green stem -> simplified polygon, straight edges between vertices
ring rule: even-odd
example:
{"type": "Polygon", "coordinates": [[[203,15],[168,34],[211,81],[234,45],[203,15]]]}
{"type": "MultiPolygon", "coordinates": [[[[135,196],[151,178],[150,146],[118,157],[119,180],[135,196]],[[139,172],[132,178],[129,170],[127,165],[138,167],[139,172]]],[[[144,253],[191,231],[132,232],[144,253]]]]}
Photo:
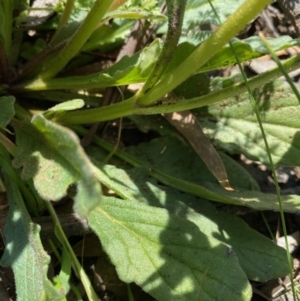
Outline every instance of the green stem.
{"type": "Polygon", "coordinates": [[[52,57],[66,45],[67,41],[64,41],[54,46],[49,45],[32,59],[27,62],[18,72],[15,79],[14,78],[13,83],[18,82],[20,82],[22,79],[32,77],[40,71],[41,67],[42,66],[52,59],[52,57]]]}
{"type": "Polygon", "coordinates": [[[139,99],[139,103],[146,106],[154,103],[171,91],[193,74],[211,58],[236,35],[272,1],[268,0],[247,0],[219,27],[217,31],[194,50],[192,54],[188,57],[174,70],[170,76],[164,78],[151,90],[139,99]]]}
{"type": "Polygon", "coordinates": [[[55,211],[50,202],[44,202],[47,204],[47,208],[53,220],[60,239],[62,243],[68,252],[71,257],[73,263],[77,274],[80,278],[87,294],[89,300],[92,301],[96,300],[100,300],[93,288],[88,277],[85,272],[78,260],[65,234],[58,218],[55,211]]]}
{"type": "Polygon", "coordinates": [[[168,24],[168,30],[164,44],[161,52],[156,62],[155,66],[144,85],[142,89],[139,93],[139,95],[143,94],[154,86],[160,78],[171,59],[180,37],[181,33],[182,24],[185,10],[186,0],[167,0],[168,24]]]}
{"type": "Polygon", "coordinates": [[[136,105],[135,98],[131,98],[127,100],[116,104],[114,104],[94,109],[78,111],[73,113],[79,113],[79,115],[76,114],[71,116],[66,112],[62,115],[57,117],[54,121],[61,123],[77,124],[92,123],[99,122],[97,121],[111,120],[135,114],[136,110],[136,105]]]}
{"type": "MultiPolygon", "coordinates": [[[[242,206],[242,203],[228,196],[215,193],[201,186],[176,178],[164,173],[159,170],[146,165],[144,162],[137,159],[133,156],[125,152],[120,150],[116,150],[114,154],[126,162],[130,164],[135,167],[144,167],[149,168],[149,174],[154,178],[166,185],[187,193],[210,200],[227,204],[232,204],[242,206]]],[[[95,176],[103,183],[113,190],[121,197],[127,199],[131,199],[131,196],[125,192],[114,185],[113,181],[99,169],[94,167],[95,176]]],[[[109,152],[113,150],[114,146],[101,139],[97,137],[93,137],[93,142],[109,152]]],[[[85,135],[88,132],[83,127],[77,126],[72,128],[79,134],[85,135]]]]}
{"type": "Polygon", "coordinates": [[[45,66],[45,70],[39,76],[44,79],[49,79],[53,77],[66,66],[66,65],[80,50],[84,44],[91,35],[96,27],[103,17],[110,6],[114,0],[97,0],[94,4],[89,13],[81,25],[72,37],[65,46],[58,54],[55,58],[54,58],[45,66]]]}
{"type": "Polygon", "coordinates": [[[63,13],[61,17],[57,28],[55,33],[52,38],[51,41],[52,42],[60,31],[62,27],[68,23],[70,16],[72,12],[74,6],[75,0],[67,0],[67,2],[64,9],[63,13]]]}
{"type": "Polygon", "coordinates": [[[15,144],[13,142],[0,132],[0,142],[6,149],[11,155],[15,157],[17,153],[17,149],[15,144]]]}
{"type": "MultiPolygon", "coordinates": [[[[236,96],[247,91],[247,88],[244,82],[242,82],[216,92],[213,92],[207,95],[190,99],[185,99],[172,103],[173,102],[164,103],[160,105],[151,107],[140,107],[135,103],[136,99],[135,96],[122,102],[104,107],[86,110],[67,112],[63,115],[57,117],[56,121],[65,124],[85,124],[97,122],[106,121],[136,114],[143,115],[160,114],[189,110],[213,104],[227,98],[236,96]]],[[[282,76],[281,72],[279,68],[274,68],[249,80],[248,83],[251,89],[259,87],[273,80],[278,77],[282,76]]],[[[283,65],[289,72],[300,68],[300,54],[285,61],[283,65]]]]}
{"type": "Polygon", "coordinates": [[[274,52],[272,48],[267,41],[267,39],[260,33],[259,32],[259,36],[264,45],[268,50],[272,58],[277,65],[280,71],[284,76],[286,80],[290,86],[293,91],[299,102],[300,104],[300,94],[298,89],[295,85],[293,81],[286,70],[281,62],[274,52]]]}
{"type": "MultiPolygon", "coordinates": [[[[261,120],[260,115],[257,104],[252,95],[251,96],[251,100],[260,128],[265,145],[267,152],[272,173],[275,185],[280,214],[282,227],[285,240],[285,244],[287,257],[287,261],[289,266],[290,274],[290,278],[293,296],[296,301],[296,295],[295,285],[293,281],[293,265],[292,260],[290,255],[289,244],[287,236],[287,231],[284,212],[283,203],[280,192],[280,189],[275,169],[270,149],[263,126],[261,120]]],[[[299,101],[300,101],[300,97],[299,92],[292,80],[272,49],[265,38],[260,33],[260,38],[264,45],[268,50],[272,58],[276,63],[282,73],[285,77],[291,88],[299,101]]],[[[246,75],[243,75],[245,78],[247,82],[246,75]]]]}

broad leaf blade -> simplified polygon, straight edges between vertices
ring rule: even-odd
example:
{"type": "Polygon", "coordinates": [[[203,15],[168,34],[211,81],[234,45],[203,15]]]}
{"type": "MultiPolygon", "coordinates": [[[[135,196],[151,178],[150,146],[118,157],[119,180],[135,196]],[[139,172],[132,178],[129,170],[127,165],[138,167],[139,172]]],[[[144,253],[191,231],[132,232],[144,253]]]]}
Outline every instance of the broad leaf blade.
{"type": "MultiPolygon", "coordinates": [[[[199,158],[193,148],[184,141],[183,142],[171,137],[159,137],[161,138],[154,139],[146,143],[142,143],[136,146],[127,147],[127,152],[138,158],[150,166],[175,177],[188,181],[196,183],[201,183],[200,185],[206,186],[208,182],[217,184],[218,182],[206,166],[201,158],[199,158]]],[[[249,187],[254,181],[248,173],[241,167],[236,164],[235,167],[239,173],[237,178],[234,173],[232,174],[228,174],[231,185],[238,190],[244,190],[249,188],[249,187]]],[[[233,164],[234,163],[227,161],[223,163],[233,164]]]]}
{"type": "Polygon", "coordinates": [[[156,180],[150,178],[149,171],[145,168],[135,168],[128,170],[124,170],[113,166],[98,164],[99,170],[94,172],[97,175],[100,169],[102,175],[105,174],[114,184],[104,183],[106,185],[117,194],[130,200],[135,200],[153,206],[167,209],[170,213],[178,215],[195,223],[202,232],[215,238],[229,246],[233,249],[237,256],[241,266],[249,279],[257,281],[267,281],[288,274],[288,267],[286,255],[286,251],[275,244],[268,239],[252,229],[241,219],[237,217],[216,209],[212,204],[205,200],[197,198],[193,196],[181,193],[175,189],[159,185],[156,180]]]}
{"type": "MultiPolygon", "coordinates": [[[[247,95],[243,94],[233,99],[229,99],[214,105],[208,107],[207,111],[203,110],[199,110],[199,119],[203,127],[204,132],[212,139],[214,144],[230,153],[242,153],[251,158],[269,164],[268,158],[260,130],[250,102],[247,95]],[[218,121],[212,121],[214,116],[218,116],[218,121]]],[[[300,112],[300,107],[298,101],[290,88],[283,85],[279,80],[254,91],[254,97],[258,102],[258,106],[274,164],[279,165],[292,166],[296,166],[300,165],[300,145],[299,140],[300,130],[300,121],[298,117],[300,112]]]]}
{"type": "MultiPolygon", "coordinates": [[[[205,24],[207,29],[208,25],[212,25],[213,24],[219,26],[219,21],[214,13],[211,8],[210,3],[206,0],[188,0],[186,6],[185,15],[183,25],[183,29],[182,40],[187,40],[191,42],[198,43],[203,41],[206,37],[212,33],[211,30],[204,30],[199,31],[199,25],[205,24]]],[[[225,2],[221,0],[212,0],[211,2],[217,12],[222,23],[246,0],[230,0],[225,2]]]]}
{"type": "Polygon", "coordinates": [[[101,188],[99,183],[94,176],[90,162],[88,158],[85,154],[76,135],[68,129],[45,119],[42,115],[36,115],[32,122],[44,136],[48,142],[66,161],[78,173],[79,177],[77,183],[77,193],[75,197],[75,209],[80,216],[85,216],[99,203],[101,195],[101,188]]]}
{"type": "Polygon", "coordinates": [[[202,231],[208,235],[212,235],[213,237],[230,246],[237,255],[241,266],[249,279],[262,282],[281,277],[289,273],[286,250],[278,246],[272,241],[251,228],[240,218],[215,209],[211,204],[196,202],[195,200],[187,204],[195,211],[189,210],[187,217],[188,219],[196,224],[202,231]]]}
{"type": "Polygon", "coordinates": [[[127,283],[134,282],[160,301],[185,300],[224,300],[225,295],[227,300],[235,301],[250,300],[251,296],[251,288],[239,264],[235,254],[228,254],[228,248],[213,238],[205,235],[193,224],[179,217],[169,214],[166,210],[143,205],[135,202],[118,200],[113,198],[107,198],[89,215],[88,220],[91,227],[99,237],[105,250],[116,267],[120,278],[127,283]]]}
{"type": "Polygon", "coordinates": [[[21,176],[23,180],[27,180],[33,178],[35,188],[39,194],[43,199],[57,201],[66,195],[67,189],[79,176],[77,172],[58,154],[52,150],[44,136],[30,123],[26,121],[22,122],[16,121],[14,120],[12,123],[15,129],[17,149],[17,154],[12,164],[14,168],[22,168],[21,176]]]}
{"type": "Polygon", "coordinates": [[[76,135],[70,130],[66,128],[47,120],[41,115],[36,115],[33,119],[32,124],[14,122],[17,137],[18,153],[13,162],[15,168],[23,167],[22,176],[25,180],[33,177],[35,187],[43,199],[50,200],[58,200],[66,195],[68,187],[73,183],[77,183],[77,193],[75,199],[75,209],[79,215],[86,216],[92,208],[99,204],[101,196],[101,189],[100,185],[93,174],[90,162],[83,150],[76,135]]]}
{"type": "MultiPolygon", "coordinates": [[[[221,188],[199,157],[194,153],[190,146],[185,145],[177,140],[169,137],[162,137],[146,143],[141,143],[140,145],[128,148],[129,156],[129,162],[136,160],[138,166],[142,161],[145,166],[153,168],[152,176],[156,177],[159,181],[172,186],[180,190],[191,194],[214,201],[221,201],[230,204],[240,204],[258,210],[272,210],[279,211],[279,207],[276,195],[272,194],[266,194],[255,191],[247,191],[252,186],[253,180],[246,171],[242,172],[243,168],[231,160],[224,160],[225,169],[227,164],[232,165],[241,173],[228,173],[230,184],[238,190],[234,192],[229,192],[221,188]],[[213,192],[215,196],[208,196],[204,187],[209,191],[213,192]],[[229,198],[220,200],[217,196],[221,196],[229,198]],[[184,181],[177,182],[179,179],[184,181]],[[190,187],[185,186],[187,183],[190,187]],[[192,184],[197,183],[198,185],[192,184]]],[[[297,212],[300,208],[300,197],[297,195],[286,195],[282,196],[284,212],[297,212]]],[[[122,153],[121,157],[124,158],[127,154],[122,153]]]]}
{"type": "Polygon", "coordinates": [[[40,230],[40,226],[32,222],[27,212],[20,193],[16,184],[12,178],[7,181],[7,191],[10,207],[4,232],[6,241],[6,246],[4,254],[1,260],[1,265],[6,266],[12,266],[15,278],[18,300],[32,301],[49,300],[61,300],[67,292],[63,290],[56,290],[53,285],[47,277],[47,272],[50,258],[44,250],[39,236],[40,230]]]}

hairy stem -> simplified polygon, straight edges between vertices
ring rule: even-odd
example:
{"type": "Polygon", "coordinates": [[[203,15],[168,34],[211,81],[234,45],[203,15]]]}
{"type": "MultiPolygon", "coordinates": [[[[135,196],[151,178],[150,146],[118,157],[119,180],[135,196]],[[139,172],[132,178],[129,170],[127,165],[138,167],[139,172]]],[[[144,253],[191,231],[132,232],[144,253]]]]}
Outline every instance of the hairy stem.
{"type": "MultiPolygon", "coordinates": [[[[221,90],[203,96],[190,99],[184,99],[172,102],[172,98],[166,99],[166,102],[156,106],[150,107],[140,107],[135,103],[136,99],[135,96],[129,99],[112,105],[94,109],[69,112],[67,112],[63,115],[57,117],[56,121],[65,124],[85,124],[110,120],[135,114],[146,115],[175,112],[189,110],[213,104],[224,99],[238,95],[247,91],[246,85],[242,82],[221,90]]],[[[261,86],[283,75],[282,74],[279,68],[274,68],[262,74],[252,78],[248,82],[251,89],[253,89],[261,86]]],[[[298,69],[300,66],[300,54],[285,61],[283,65],[289,72],[298,69]]]]}
{"type": "MultiPolygon", "coordinates": [[[[186,0],[167,0],[168,20],[168,30],[164,44],[161,52],[157,60],[154,68],[148,78],[142,89],[139,93],[139,95],[143,94],[149,90],[157,83],[171,59],[180,37],[182,25],[185,9],[186,4],[186,0]]],[[[142,105],[143,103],[141,100],[140,102],[142,105]]]]}
{"type": "Polygon", "coordinates": [[[217,31],[206,40],[172,72],[172,75],[164,78],[152,89],[144,95],[138,101],[144,105],[149,105],[154,103],[171,91],[192,75],[211,58],[236,35],[254,18],[272,1],[268,0],[247,0],[221,25],[217,31]]]}
{"type": "Polygon", "coordinates": [[[88,277],[76,256],[64,232],[59,219],[55,211],[50,202],[45,202],[55,225],[56,229],[56,233],[58,234],[59,238],[71,257],[73,263],[77,274],[79,276],[87,294],[89,301],[100,300],[94,290],[88,277]]]}

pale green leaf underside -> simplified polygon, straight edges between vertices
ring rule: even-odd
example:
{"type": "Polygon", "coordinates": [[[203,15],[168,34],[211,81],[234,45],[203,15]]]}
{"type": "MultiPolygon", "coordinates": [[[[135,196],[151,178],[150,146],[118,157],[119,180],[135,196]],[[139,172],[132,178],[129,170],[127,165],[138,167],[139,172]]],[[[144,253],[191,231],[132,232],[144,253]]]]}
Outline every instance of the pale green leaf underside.
{"type": "Polygon", "coordinates": [[[45,111],[43,115],[48,119],[52,119],[58,116],[63,114],[67,111],[75,110],[84,107],[85,102],[81,99],[75,99],[67,101],[58,104],[50,108],[46,111],[45,111]]]}
{"type": "Polygon", "coordinates": [[[234,301],[251,300],[251,287],[239,265],[236,255],[228,252],[228,248],[212,237],[205,235],[192,223],[180,217],[170,214],[164,209],[156,208],[130,201],[124,201],[113,198],[105,198],[97,208],[91,212],[88,218],[89,225],[99,237],[103,247],[116,267],[119,277],[127,283],[135,282],[154,297],[161,301],[169,301],[198,300],[205,301],[226,300],[234,301]]]}
{"type": "Polygon", "coordinates": [[[100,185],[93,174],[90,162],[80,144],[78,137],[70,130],[46,119],[41,115],[37,115],[32,119],[32,124],[15,122],[14,126],[16,131],[18,151],[17,155],[13,162],[15,168],[23,167],[22,176],[25,179],[33,178],[35,187],[42,198],[49,200],[58,200],[65,196],[70,185],[77,183],[77,193],[75,197],[75,209],[79,215],[86,216],[93,207],[99,204],[101,196],[101,189],[100,185]]]}
{"type": "Polygon", "coordinates": [[[4,232],[6,241],[6,246],[4,254],[1,260],[1,265],[6,266],[12,266],[16,284],[16,292],[19,300],[30,301],[50,300],[57,301],[62,299],[64,291],[56,291],[53,285],[47,277],[48,266],[51,259],[44,250],[39,236],[40,230],[40,225],[33,224],[27,212],[17,185],[10,179],[7,186],[7,191],[10,207],[4,232]]]}
{"type": "Polygon", "coordinates": [[[73,110],[82,108],[84,105],[84,101],[81,99],[74,99],[72,100],[66,101],[62,103],[60,103],[52,107],[45,112],[60,112],[73,110]]]}
{"type": "Polygon", "coordinates": [[[79,176],[77,180],[77,193],[75,197],[75,211],[81,216],[85,216],[99,203],[101,196],[101,187],[93,174],[91,164],[83,149],[77,136],[70,130],[45,119],[42,115],[37,115],[33,118],[32,122],[36,127],[44,136],[47,141],[51,146],[60,156],[64,158],[67,163],[79,176]]]}
{"type": "MultiPolygon", "coordinates": [[[[247,94],[243,94],[234,99],[230,99],[208,107],[208,113],[199,110],[199,120],[203,127],[204,132],[212,139],[214,144],[230,153],[242,153],[251,158],[269,165],[269,162],[262,137],[261,132],[247,94]],[[214,122],[213,116],[217,117],[214,122]]],[[[278,80],[254,91],[254,96],[257,101],[264,128],[272,156],[273,161],[275,165],[296,166],[300,165],[300,120],[298,117],[300,113],[300,106],[294,94],[288,86],[283,86],[278,80]]]]}
{"type": "Polygon", "coordinates": [[[68,187],[78,179],[79,175],[64,159],[61,155],[52,150],[44,136],[33,126],[28,122],[20,122],[14,121],[13,125],[15,129],[17,149],[17,154],[13,162],[13,167],[18,168],[22,167],[21,178],[26,180],[33,178],[34,185],[38,193],[43,199],[56,201],[60,199],[66,195],[68,187]]]}
{"type": "Polygon", "coordinates": [[[286,260],[286,251],[275,244],[265,237],[253,230],[243,221],[239,218],[218,210],[214,206],[204,199],[200,199],[190,195],[181,193],[177,190],[164,186],[160,186],[155,179],[150,178],[147,168],[135,168],[128,170],[119,169],[113,166],[98,164],[99,169],[94,172],[105,185],[125,199],[134,200],[153,206],[167,209],[170,213],[178,215],[195,223],[204,234],[210,235],[233,248],[239,260],[241,266],[249,279],[259,281],[267,281],[271,279],[277,278],[288,273],[288,268],[286,260]]]}

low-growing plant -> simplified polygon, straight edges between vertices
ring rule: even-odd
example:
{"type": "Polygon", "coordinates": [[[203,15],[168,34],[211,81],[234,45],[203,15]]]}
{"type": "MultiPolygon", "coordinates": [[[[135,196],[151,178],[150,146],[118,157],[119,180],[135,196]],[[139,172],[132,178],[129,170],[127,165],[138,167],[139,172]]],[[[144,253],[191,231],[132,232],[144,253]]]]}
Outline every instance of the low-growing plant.
{"type": "MultiPolygon", "coordinates": [[[[257,35],[243,40],[235,37],[272,1],[267,0],[227,1],[194,1],[166,0],[166,13],[161,13],[162,1],[61,0],[48,9],[48,20],[37,14],[45,9],[35,7],[27,0],[10,1],[0,0],[0,107],[0,163],[4,190],[7,195],[9,209],[1,215],[5,222],[3,234],[5,246],[0,265],[13,267],[17,300],[66,300],[70,288],[83,300],[71,279],[72,273],[82,281],[87,300],[100,300],[67,238],[63,220],[71,215],[61,216],[52,205],[63,199],[74,201],[75,220],[86,226],[82,231],[91,231],[96,234],[105,253],[114,266],[121,281],[136,284],[158,301],[183,300],[228,300],[233,301],[250,300],[252,295],[251,281],[264,282],[290,273],[289,254],[266,237],[251,228],[240,218],[217,208],[219,203],[261,210],[296,212],[300,207],[300,196],[294,195],[279,196],[262,193],[254,179],[227,154],[241,154],[270,166],[270,160],[265,145],[267,140],[274,165],[299,166],[299,102],[292,89],[276,79],[282,75],[280,66],[247,80],[237,76],[208,78],[209,72],[257,58],[268,53],[297,45],[298,41],[286,36],[266,40],[271,49],[257,35]],[[50,260],[41,239],[41,227],[36,223],[46,210],[53,218],[53,236],[47,240],[61,264],[56,276],[48,275],[50,260]],[[119,146],[122,118],[143,132],[156,132],[156,138],[136,145],[119,146]],[[96,125],[89,129],[88,124],[117,120],[118,138],[103,139],[95,133],[96,125]],[[123,43],[125,45],[112,65],[95,70],[95,60],[110,58],[123,43]],[[219,26],[215,31],[199,31],[200,25],[209,23],[219,26]],[[143,37],[151,36],[164,36],[163,42],[157,38],[138,46],[143,37]],[[249,100],[247,86],[256,102],[253,106],[249,100]],[[261,117],[260,124],[254,111],[261,117]]],[[[282,63],[289,72],[300,67],[299,54],[282,63]]],[[[133,301],[134,295],[129,290],[129,299],[133,301]]]]}

